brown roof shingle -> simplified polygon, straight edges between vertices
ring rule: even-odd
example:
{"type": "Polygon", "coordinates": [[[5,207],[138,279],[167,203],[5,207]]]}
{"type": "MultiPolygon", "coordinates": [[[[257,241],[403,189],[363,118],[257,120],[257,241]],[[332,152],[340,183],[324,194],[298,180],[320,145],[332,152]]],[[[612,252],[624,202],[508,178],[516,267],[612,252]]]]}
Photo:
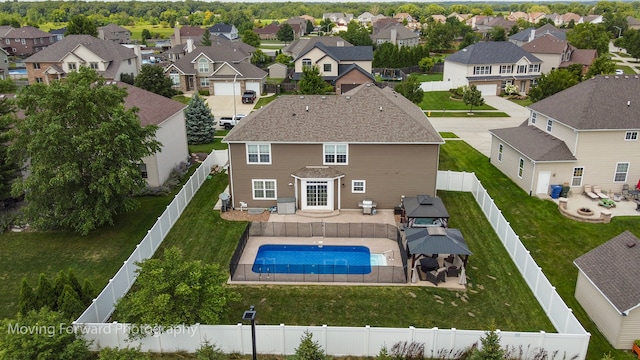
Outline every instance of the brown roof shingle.
{"type": "Polygon", "coordinates": [[[489,132],[505,143],[514,148],[530,159],[537,162],[552,161],[575,161],[576,159],[567,146],[565,142],[549,134],[534,126],[527,126],[525,121],[520,127],[505,128],[489,130],[489,132]]]}
{"type": "Polygon", "coordinates": [[[124,104],[127,109],[135,107],[139,109],[138,114],[142,126],[151,125],[160,125],[170,117],[185,109],[187,105],[173,100],[122,82],[117,82],[118,86],[127,89],[128,94],[124,104]]]}
{"type": "Polygon", "coordinates": [[[443,144],[443,140],[430,123],[422,110],[401,95],[388,88],[381,89],[372,84],[364,84],[342,95],[289,95],[281,96],[271,103],[247,116],[225,137],[224,142],[267,141],[277,143],[321,143],[329,141],[355,143],[400,143],[443,144]]]}
{"type": "Polygon", "coordinates": [[[627,312],[640,304],[640,240],[628,230],[574,260],[574,263],[583,274],[590,280],[621,314],[627,315],[627,312]]]}

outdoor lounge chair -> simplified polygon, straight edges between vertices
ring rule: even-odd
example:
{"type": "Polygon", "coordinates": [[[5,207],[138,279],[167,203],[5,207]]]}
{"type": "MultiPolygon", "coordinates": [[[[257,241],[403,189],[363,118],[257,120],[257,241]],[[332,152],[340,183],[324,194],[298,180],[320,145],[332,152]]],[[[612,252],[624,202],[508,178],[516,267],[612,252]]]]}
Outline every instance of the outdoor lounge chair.
{"type": "Polygon", "coordinates": [[[444,260],[444,265],[446,268],[446,276],[449,277],[458,277],[460,274],[463,263],[459,256],[455,255],[454,255],[444,260]]]}
{"type": "Polygon", "coordinates": [[[597,194],[592,191],[592,189],[591,185],[584,185],[584,194],[588,197],[593,200],[596,200],[600,198],[597,194]]]}
{"type": "Polygon", "coordinates": [[[445,282],[446,280],[445,276],[446,274],[446,267],[442,267],[437,270],[427,272],[419,271],[418,273],[421,281],[428,281],[432,283],[437,286],[441,282],[445,282]]]}
{"type": "Polygon", "coordinates": [[[609,199],[609,196],[603,193],[600,186],[593,186],[593,192],[601,199],[609,199]]]}

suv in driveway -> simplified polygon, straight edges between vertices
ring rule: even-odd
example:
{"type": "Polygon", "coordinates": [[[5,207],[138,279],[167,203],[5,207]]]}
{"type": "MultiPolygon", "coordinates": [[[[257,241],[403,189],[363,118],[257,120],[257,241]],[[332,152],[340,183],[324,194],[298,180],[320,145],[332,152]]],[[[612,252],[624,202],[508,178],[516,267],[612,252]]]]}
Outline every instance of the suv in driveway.
{"type": "Polygon", "coordinates": [[[252,90],[247,90],[243,92],[242,97],[242,103],[246,104],[247,103],[251,104],[255,101],[256,97],[256,92],[252,90]]]}

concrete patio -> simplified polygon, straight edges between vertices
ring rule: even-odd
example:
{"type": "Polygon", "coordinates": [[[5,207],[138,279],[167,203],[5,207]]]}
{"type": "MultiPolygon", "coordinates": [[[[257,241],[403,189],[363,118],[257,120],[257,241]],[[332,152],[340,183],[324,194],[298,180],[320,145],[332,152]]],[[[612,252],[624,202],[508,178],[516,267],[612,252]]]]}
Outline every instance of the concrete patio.
{"type": "MultiPolygon", "coordinates": [[[[638,205],[634,199],[617,201],[615,203],[616,207],[607,208],[598,205],[598,200],[593,200],[582,194],[570,193],[566,199],[567,211],[570,214],[585,219],[598,219],[602,216],[602,211],[610,212],[612,218],[618,216],[640,216],[640,211],[637,211],[638,205]],[[582,216],[578,214],[578,209],[582,208],[588,208],[592,210],[594,214],[589,216],[582,216]]],[[[545,197],[551,200],[560,205],[560,199],[552,199],[549,197],[545,197]]]]}

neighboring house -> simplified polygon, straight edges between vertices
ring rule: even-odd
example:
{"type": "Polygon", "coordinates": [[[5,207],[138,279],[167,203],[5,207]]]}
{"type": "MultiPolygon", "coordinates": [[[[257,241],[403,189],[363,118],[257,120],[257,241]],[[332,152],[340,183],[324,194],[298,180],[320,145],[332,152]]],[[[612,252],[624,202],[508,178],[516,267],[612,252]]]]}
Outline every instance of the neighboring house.
{"type": "Polygon", "coordinates": [[[370,36],[374,43],[378,45],[389,42],[395,45],[413,47],[419,44],[420,37],[419,33],[410,30],[398,23],[392,23],[382,27],[377,27],[377,30],[372,34],[370,36]]]}
{"type": "Polygon", "coordinates": [[[177,27],[177,25],[174,29],[174,33],[171,37],[171,45],[173,46],[181,44],[185,44],[189,41],[191,41],[195,44],[199,44],[202,39],[203,35],[207,30],[203,28],[190,26],[177,27]]]}
{"type": "Polygon", "coordinates": [[[449,13],[448,17],[453,17],[457,19],[459,21],[464,23],[467,19],[471,18],[472,15],[470,14],[459,14],[456,12],[454,12],[450,14],[449,13]]]}
{"type": "Polygon", "coordinates": [[[62,27],[64,28],[56,29],[52,29],[48,32],[56,37],[56,41],[59,41],[63,39],[67,29],[66,27],[62,27]]]}
{"type": "Polygon", "coordinates": [[[561,17],[561,24],[559,25],[568,25],[573,21],[575,25],[576,24],[580,22],[582,18],[581,16],[575,13],[569,12],[564,14],[561,17]]]}
{"type": "Polygon", "coordinates": [[[271,64],[267,67],[268,71],[268,77],[272,79],[284,79],[286,78],[288,74],[288,70],[287,66],[281,63],[276,63],[271,64]]]}
{"type": "Polygon", "coordinates": [[[541,74],[542,60],[529,53],[511,42],[504,41],[502,42],[479,42],[471,45],[445,58],[443,78],[455,87],[467,85],[476,85],[483,95],[499,95],[508,83],[515,85],[520,93],[527,93],[532,85],[541,74]]]}
{"type": "Polygon", "coordinates": [[[298,58],[300,54],[306,52],[315,46],[316,43],[321,43],[327,46],[333,47],[334,46],[354,46],[345,40],[338,36],[318,36],[314,37],[297,39],[290,44],[284,47],[282,50],[283,53],[290,56],[294,59],[298,58]]]}
{"type": "Polygon", "coordinates": [[[299,80],[303,72],[304,67],[309,66],[317,66],[322,77],[327,81],[335,83],[335,80],[344,75],[347,70],[353,70],[352,65],[356,65],[363,70],[359,73],[366,73],[371,74],[372,70],[373,50],[371,46],[326,46],[320,42],[316,42],[313,47],[302,53],[294,61],[294,69],[293,80],[299,80]]]}
{"type": "Polygon", "coordinates": [[[628,230],[574,260],[574,263],[578,269],[578,274],[575,291],[575,297],[601,332],[614,348],[630,350],[634,340],[640,338],[640,276],[640,240],[628,230]]]}
{"type": "Polygon", "coordinates": [[[261,40],[276,40],[277,38],[277,34],[280,28],[280,25],[275,22],[273,22],[261,28],[254,28],[253,31],[258,35],[261,40]]]}
{"type": "Polygon", "coordinates": [[[441,23],[445,23],[447,18],[446,16],[439,14],[438,14],[431,15],[435,22],[441,23]]]}
{"type": "Polygon", "coordinates": [[[119,44],[126,44],[130,43],[131,32],[124,28],[115,24],[110,24],[98,28],[98,38],[104,40],[109,40],[119,44]]]}
{"type": "Polygon", "coordinates": [[[488,38],[490,33],[494,28],[498,27],[502,27],[508,33],[511,28],[515,25],[517,25],[517,22],[506,19],[500,16],[488,16],[478,15],[468,20],[467,19],[467,24],[471,26],[473,31],[477,33],[482,38],[488,38]]]}
{"type": "Polygon", "coordinates": [[[356,18],[356,20],[360,25],[364,25],[367,26],[372,24],[374,17],[374,16],[372,13],[368,12],[364,12],[356,18]]]}
{"type": "Polygon", "coordinates": [[[217,23],[208,29],[211,35],[216,36],[223,36],[230,40],[234,40],[239,38],[238,29],[232,24],[221,23],[217,23]]]}
{"type": "Polygon", "coordinates": [[[358,202],[367,199],[373,200],[379,208],[391,209],[397,206],[404,194],[424,194],[435,196],[439,146],[444,142],[420,108],[389,88],[381,89],[372,84],[364,84],[346,94],[340,95],[286,95],[251,113],[222,140],[229,145],[229,175],[232,206],[237,207],[240,201],[247,203],[249,208],[268,208],[277,204],[279,198],[294,198],[298,210],[329,212],[344,209],[358,209],[358,202]]]}
{"type": "Polygon", "coordinates": [[[582,18],[576,23],[583,23],[598,24],[603,23],[604,19],[602,15],[587,15],[587,16],[580,17],[582,18]]]}
{"type": "Polygon", "coordinates": [[[335,24],[339,26],[344,26],[348,25],[349,22],[354,19],[354,15],[352,14],[338,13],[324,13],[322,18],[323,20],[328,19],[335,24]]]}
{"type": "Polygon", "coordinates": [[[156,139],[161,143],[160,151],[150,156],[143,158],[140,169],[149,186],[156,187],[162,185],[168,178],[172,170],[182,163],[187,163],[189,156],[184,109],[188,106],[184,104],[122,82],[117,82],[117,85],[126,89],[128,93],[124,104],[126,108],[138,108],[138,116],[142,126],[157,125],[156,139]]]}
{"type": "Polygon", "coordinates": [[[4,49],[0,48],[0,79],[4,80],[9,78],[9,63],[8,59],[9,55],[4,49]]]}
{"type": "Polygon", "coordinates": [[[563,31],[550,24],[546,24],[539,28],[530,27],[510,36],[508,40],[519,46],[521,46],[533,40],[546,34],[550,34],[561,40],[566,40],[566,32],[563,31]]]}
{"type": "Polygon", "coordinates": [[[545,19],[546,14],[542,12],[530,12],[529,15],[528,22],[535,24],[539,23],[544,17],[545,19]]]}
{"type": "Polygon", "coordinates": [[[628,23],[628,27],[629,29],[640,30],[640,20],[639,20],[632,16],[627,16],[626,19],[628,23]]]}
{"type": "Polygon", "coordinates": [[[530,41],[520,47],[543,61],[540,72],[545,74],[557,68],[566,68],[571,65],[579,63],[582,67],[582,74],[586,73],[593,62],[597,57],[597,51],[594,49],[578,49],[571,45],[565,40],[558,39],[553,35],[547,34],[530,41]]]}
{"type": "Polygon", "coordinates": [[[529,20],[529,16],[527,13],[520,11],[515,11],[517,12],[512,12],[505,18],[508,20],[517,22],[520,19],[528,22],[529,20]]]}
{"type": "Polygon", "coordinates": [[[299,38],[305,35],[306,33],[307,24],[307,20],[301,17],[292,17],[284,22],[290,24],[295,33],[295,38],[299,38]]]}
{"type": "Polygon", "coordinates": [[[101,40],[89,35],[69,35],[54,44],[24,60],[27,70],[29,84],[44,82],[48,84],[51,80],[63,78],[70,72],[78,70],[82,66],[86,66],[95,70],[107,80],[119,80],[122,73],[137,75],[141,66],[141,57],[134,50],[108,40],[101,40]]]}
{"type": "Polygon", "coordinates": [[[414,18],[408,13],[404,12],[402,12],[394,15],[393,17],[396,21],[401,23],[405,21],[406,19],[407,23],[409,23],[414,22],[414,18]]]}
{"type": "Polygon", "coordinates": [[[15,28],[8,26],[0,26],[0,41],[4,50],[11,56],[29,56],[38,52],[55,43],[57,40],[56,36],[31,26],[27,26],[19,28],[15,28]]]}
{"type": "Polygon", "coordinates": [[[549,193],[550,185],[568,183],[573,194],[581,196],[584,184],[599,185],[605,192],[620,192],[625,183],[635,185],[640,177],[640,147],[638,143],[640,136],[640,78],[636,76],[621,76],[599,75],[535,103],[529,106],[530,118],[519,127],[490,130],[492,141],[490,161],[530,195],[549,193]]]}
{"type": "Polygon", "coordinates": [[[214,43],[210,46],[201,46],[196,48],[191,52],[184,55],[179,60],[165,68],[165,74],[172,79],[174,87],[184,92],[191,92],[201,90],[207,90],[212,95],[241,95],[244,90],[253,90],[260,94],[267,76],[266,72],[250,63],[251,54],[242,50],[249,45],[234,47],[230,45],[237,43],[220,42],[214,43]]]}

